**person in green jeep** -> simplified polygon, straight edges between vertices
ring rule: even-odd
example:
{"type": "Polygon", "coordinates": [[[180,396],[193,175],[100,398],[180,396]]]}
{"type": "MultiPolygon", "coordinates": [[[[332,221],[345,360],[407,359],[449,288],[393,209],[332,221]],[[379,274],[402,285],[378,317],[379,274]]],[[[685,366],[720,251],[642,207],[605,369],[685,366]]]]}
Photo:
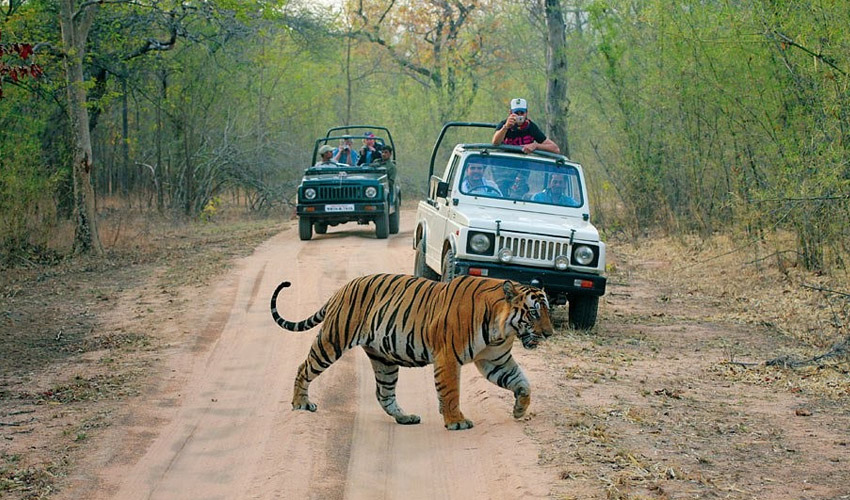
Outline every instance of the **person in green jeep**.
{"type": "Polygon", "coordinates": [[[369,164],[370,167],[382,167],[386,169],[391,191],[395,183],[397,172],[397,167],[392,157],[393,147],[386,143],[380,151],[380,158],[369,164]]]}

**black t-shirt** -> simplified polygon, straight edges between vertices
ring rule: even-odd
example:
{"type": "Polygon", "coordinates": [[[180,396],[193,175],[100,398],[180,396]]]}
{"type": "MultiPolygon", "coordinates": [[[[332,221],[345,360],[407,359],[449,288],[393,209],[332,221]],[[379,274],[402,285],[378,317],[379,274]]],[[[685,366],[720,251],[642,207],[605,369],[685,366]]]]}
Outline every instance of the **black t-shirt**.
{"type": "Polygon", "coordinates": [[[384,147],[379,143],[374,144],[375,149],[374,153],[364,146],[360,151],[359,156],[357,163],[359,165],[367,165],[370,163],[377,161],[381,159],[381,151],[384,147]]]}
{"type": "MultiPolygon", "coordinates": [[[[548,138],[537,125],[530,120],[527,119],[521,126],[512,128],[507,131],[502,144],[522,146],[533,142],[542,143],[548,138]]],[[[501,129],[505,124],[507,120],[503,120],[496,127],[497,130],[501,129]]]]}

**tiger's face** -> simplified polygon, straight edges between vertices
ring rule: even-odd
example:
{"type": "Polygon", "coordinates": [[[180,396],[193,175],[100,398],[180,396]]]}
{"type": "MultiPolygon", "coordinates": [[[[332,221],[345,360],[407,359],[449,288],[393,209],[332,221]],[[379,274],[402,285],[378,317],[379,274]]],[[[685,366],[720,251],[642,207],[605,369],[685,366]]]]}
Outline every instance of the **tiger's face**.
{"type": "Polygon", "coordinates": [[[554,330],[549,313],[549,306],[548,299],[544,291],[536,288],[525,286],[516,287],[510,282],[506,282],[505,287],[506,296],[514,309],[512,313],[512,323],[523,346],[527,349],[534,349],[542,339],[553,334],[554,330]]]}

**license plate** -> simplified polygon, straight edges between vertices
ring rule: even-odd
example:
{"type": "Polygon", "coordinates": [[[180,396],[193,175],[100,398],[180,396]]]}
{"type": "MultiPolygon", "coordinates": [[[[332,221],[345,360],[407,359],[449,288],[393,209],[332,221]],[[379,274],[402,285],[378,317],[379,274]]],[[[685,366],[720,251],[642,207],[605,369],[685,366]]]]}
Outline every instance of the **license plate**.
{"type": "Polygon", "coordinates": [[[355,209],[354,204],[333,204],[325,206],[325,212],[353,212],[355,209]]]}

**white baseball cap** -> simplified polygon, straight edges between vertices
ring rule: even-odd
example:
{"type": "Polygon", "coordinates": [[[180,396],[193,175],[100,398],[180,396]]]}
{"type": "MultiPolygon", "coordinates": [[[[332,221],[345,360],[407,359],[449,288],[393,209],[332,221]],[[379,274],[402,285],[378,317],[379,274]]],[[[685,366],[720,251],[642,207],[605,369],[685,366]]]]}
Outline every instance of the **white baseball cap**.
{"type": "Polygon", "coordinates": [[[510,101],[510,108],[511,112],[520,111],[527,111],[527,103],[525,99],[521,98],[515,98],[510,101]]]}

